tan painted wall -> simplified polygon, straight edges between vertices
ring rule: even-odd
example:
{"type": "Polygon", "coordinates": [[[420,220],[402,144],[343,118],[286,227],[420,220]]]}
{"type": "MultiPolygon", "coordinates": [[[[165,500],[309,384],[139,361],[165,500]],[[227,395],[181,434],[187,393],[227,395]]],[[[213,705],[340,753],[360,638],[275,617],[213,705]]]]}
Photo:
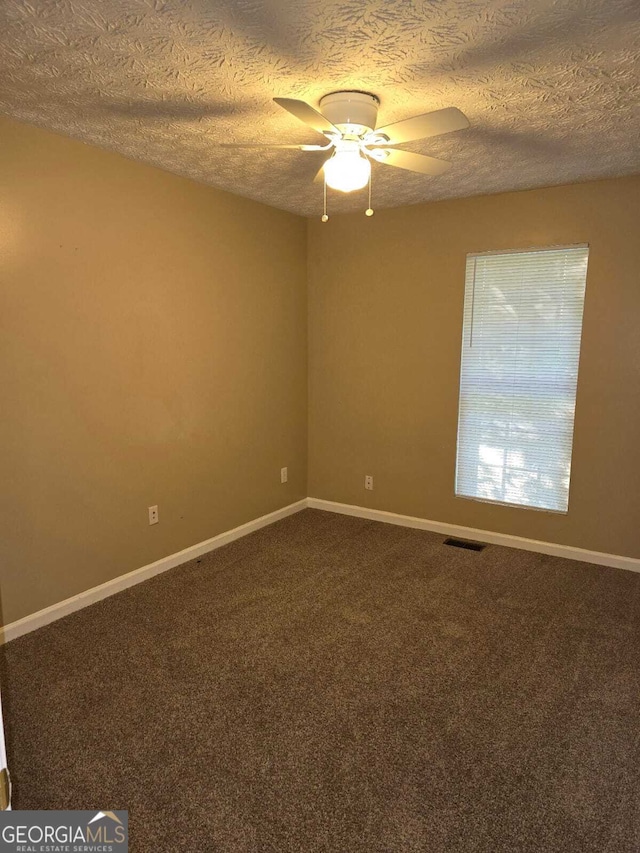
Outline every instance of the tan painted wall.
{"type": "Polygon", "coordinates": [[[0,119],[0,388],[1,392],[0,587],[6,623],[301,498],[313,496],[630,556],[640,556],[640,357],[637,223],[640,219],[640,177],[377,212],[371,221],[363,216],[333,217],[327,226],[304,220],[33,128],[0,119]],[[453,497],[458,380],[466,252],[585,241],[591,244],[569,516],[478,503],[453,497]],[[309,489],[306,482],[306,277],[309,283],[310,373],[309,489]],[[147,526],[147,505],[159,504],[161,524],[147,526]],[[364,473],[375,475],[375,492],[363,491],[364,473]],[[289,484],[279,485],[280,466],[289,465],[289,484]]]}
{"type": "Polygon", "coordinates": [[[311,496],[633,557],[640,557],[640,243],[640,176],[578,185],[436,203],[379,212],[369,221],[363,214],[332,218],[326,226],[315,220],[309,222],[310,407],[309,492],[311,496]],[[569,514],[564,516],[539,511],[490,505],[454,497],[457,411],[466,252],[588,242],[590,250],[576,414],[569,514]],[[367,493],[362,486],[365,473],[374,475],[375,490],[367,493]]]}
{"type": "Polygon", "coordinates": [[[6,623],[306,496],[306,240],[304,220],[40,130],[3,120],[0,124],[0,377],[1,397],[0,578],[6,623]],[[149,527],[146,507],[159,504],[160,524],[149,527]],[[280,466],[289,466],[289,484],[280,486],[280,466]]]}

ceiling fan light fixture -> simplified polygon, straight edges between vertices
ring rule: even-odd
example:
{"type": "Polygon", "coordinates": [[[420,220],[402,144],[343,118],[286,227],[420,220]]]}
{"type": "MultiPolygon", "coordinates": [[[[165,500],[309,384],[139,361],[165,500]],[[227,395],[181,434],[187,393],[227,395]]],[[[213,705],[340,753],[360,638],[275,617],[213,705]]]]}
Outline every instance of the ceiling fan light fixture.
{"type": "Polygon", "coordinates": [[[324,172],[327,185],[333,189],[347,193],[364,188],[368,183],[371,172],[371,166],[369,160],[361,154],[358,149],[349,149],[345,150],[337,150],[332,157],[328,159],[324,165],[324,172]]]}
{"type": "MultiPolygon", "coordinates": [[[[278,96],[273,100],[286,111],[324,137],[323,144],[247,143],[246,147],[266,147],[314,152],[335,150],[318,170],[315,181],[323,177],[324,197],[323,222],[329,221],[326,206],[327,187],[346,193],[362,189],[369,184],[369,205],[365,212],[368,217],[374,214],[371,204],[371,160],[411,172],[432,176],[439,176],[450,167],[450,163],[436,158],[399,149],[394,146],[403,143],[448,133],[468,127],[470,122],[459,109],[450,107],[398,121],[390,125],[377,128],[377,116],[380,102],[377,96],[364,92],[347,90],[330,93],[319,100],[320,112],[305,101],[278,96]]],[[[245,147],[243,143],[221,143],[226,147],[245,147]]]]}

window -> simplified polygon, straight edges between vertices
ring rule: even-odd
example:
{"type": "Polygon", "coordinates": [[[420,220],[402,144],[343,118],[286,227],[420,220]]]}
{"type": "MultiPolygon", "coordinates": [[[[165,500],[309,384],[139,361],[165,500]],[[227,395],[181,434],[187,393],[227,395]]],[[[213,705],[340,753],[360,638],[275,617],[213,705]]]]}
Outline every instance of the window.
{"type": "Polygon", "coordinates": [[[467,255],[459,409],[456,481],[456,495],[493,502],[567,512],[568,502],[575,402],[588,254],[588,246],[573,246],[537,250],[467,255]]]}

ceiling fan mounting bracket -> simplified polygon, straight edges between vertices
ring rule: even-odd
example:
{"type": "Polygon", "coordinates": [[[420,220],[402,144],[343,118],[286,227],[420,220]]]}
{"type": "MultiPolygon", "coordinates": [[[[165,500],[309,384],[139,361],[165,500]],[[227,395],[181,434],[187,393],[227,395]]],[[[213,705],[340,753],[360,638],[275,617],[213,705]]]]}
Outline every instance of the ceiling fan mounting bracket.
{"type": "Polygon", "coordinates": [[[357,137],[362,136],[372,131],[376,127],[378,109],[380,103],[377,97],[369,93],[354,91],[338,91],[327,95],[322,98],[319,105],[322,113],[334,126],[344,133],[352,134],[357,137]]]}

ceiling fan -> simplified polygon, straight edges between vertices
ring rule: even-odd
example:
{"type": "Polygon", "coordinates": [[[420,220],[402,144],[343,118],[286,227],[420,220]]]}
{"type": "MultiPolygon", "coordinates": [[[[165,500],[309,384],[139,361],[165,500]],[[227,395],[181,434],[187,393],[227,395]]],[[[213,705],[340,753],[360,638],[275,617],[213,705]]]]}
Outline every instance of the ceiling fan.
{"type": "MultiPolygon", "coordinates": [[[[339,91],[325,96],[319,101],[320,112],[304,101],[288,98],[273,98],[277,104],[325,137],[327,142],[322,145],[313,144],[223,143],[223,147],[260,147],[331,152],[316,176],[316,180],[323,179],[325,184],[325,209],[322,219],[327,222],[326,205],[326,186],[346,193],[363,188],[368,184],[370,194],[371,160],[427,175],[436,176],[446,171],[451,163],[428,156],[395,149],[395,145],[467,128],[470,122],[461,111],[454,107],[442,109],[407,119],[376,129],[379,100],[375,95],[357,91],[339,91]]],[[[374,214],[369,200],[368,216],[374,214]]]]}

